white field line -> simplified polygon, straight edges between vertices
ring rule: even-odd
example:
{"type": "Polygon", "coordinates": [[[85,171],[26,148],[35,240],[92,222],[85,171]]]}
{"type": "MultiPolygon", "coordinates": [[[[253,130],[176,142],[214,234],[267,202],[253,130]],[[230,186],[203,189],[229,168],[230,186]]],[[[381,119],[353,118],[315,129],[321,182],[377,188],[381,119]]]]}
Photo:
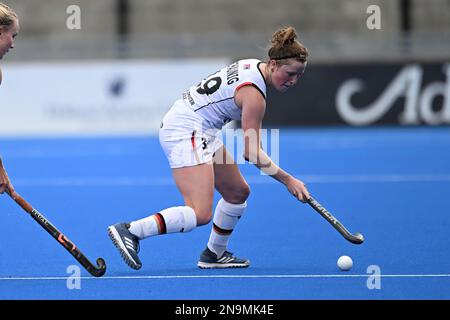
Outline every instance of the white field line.
{"type": "MultiPolygon", "coordinates": [[[[140,280],[163,279],[244,279],[297,279],[320,278],[365,278],[369,277],[392,278],[450,278],[450,274],[383,274],[379,275],[367,274],[279,274],[269,275],[264,275],[169,275],[165,276],[161,275],[143,276],[107,276],[98,278],[92,277],[79,277],[79,279],[88,280],[140,280]]],[[[67,277],[0,277],[0,281],[54,281],[71,279],[75,278],[72,276],[67,277]]]]}

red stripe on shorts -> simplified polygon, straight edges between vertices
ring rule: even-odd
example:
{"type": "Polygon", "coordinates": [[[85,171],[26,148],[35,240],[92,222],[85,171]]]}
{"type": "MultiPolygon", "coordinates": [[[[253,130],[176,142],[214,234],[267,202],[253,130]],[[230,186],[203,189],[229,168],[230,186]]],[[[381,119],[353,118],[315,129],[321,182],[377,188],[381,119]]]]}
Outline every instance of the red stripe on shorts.
{"type": "Polygon", "coordinates": [[[192,133],[191,140],[191,142],[193,150],[197,149],[196,148],[195,137],[196,131],[195,129],[192,133]]]}

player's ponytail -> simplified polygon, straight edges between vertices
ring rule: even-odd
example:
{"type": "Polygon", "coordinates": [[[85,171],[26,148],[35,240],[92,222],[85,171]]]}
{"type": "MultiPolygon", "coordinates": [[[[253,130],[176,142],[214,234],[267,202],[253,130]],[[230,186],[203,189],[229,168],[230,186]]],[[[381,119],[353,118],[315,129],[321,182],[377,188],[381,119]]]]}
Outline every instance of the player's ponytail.
{"type": "Polygon", "coordinates": [[[271,41],[272,45],[268,51],[269,59],[279,60],[282,64],[283,62],[282,60],[293,58],[301,62],[305,62],[308,56],[308,50],[303,44],[296,40],[297,36],[295,28],[288,26],[290,27],[285,27],[278,30],[273,34],[271,41]]]}

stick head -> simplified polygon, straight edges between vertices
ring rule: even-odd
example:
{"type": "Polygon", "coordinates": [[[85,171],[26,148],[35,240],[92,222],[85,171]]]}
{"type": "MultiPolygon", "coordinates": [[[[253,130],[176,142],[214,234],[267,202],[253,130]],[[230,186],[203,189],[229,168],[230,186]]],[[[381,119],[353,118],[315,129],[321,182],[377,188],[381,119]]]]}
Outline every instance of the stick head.
{"type": "Polygon", "coordinates": [[[359,244],[362,243],[363,243],[365,239],[364,240],[364,236],[360,233],[359,232],[355,233],[355,235],[356,239],[357,237],[357,242],[354,242],[359,244]]]}
{"type": "Polygon", "coordinates": [[[96,270],[91,270],[90,273],[96,277],[100,277],[104,275],[106,271],[106,264],[104,259],[100,258],[99,257],[96,261],[98,268],[94,269],[96,270]]]}
{"type": "Polygon", "coordinates": [[[104,259],[100,258],[96,259],[97,267],[96,267],[88,261],[90,260],[85,259],[84,264],[82,263],[83,265],[90,274],[96,277],[100,277],[104,275],[106,271],[106,264],[104,259]]]}

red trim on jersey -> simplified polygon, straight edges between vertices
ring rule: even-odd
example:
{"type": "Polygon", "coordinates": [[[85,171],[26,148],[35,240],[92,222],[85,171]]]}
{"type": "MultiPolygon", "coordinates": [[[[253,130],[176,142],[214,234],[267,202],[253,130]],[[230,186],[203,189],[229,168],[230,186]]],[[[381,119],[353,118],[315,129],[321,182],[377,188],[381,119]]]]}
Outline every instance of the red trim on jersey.
{"type": "Polygon", "coordinates": [[[241,84],[237,87],[236,87],[235,91],[237,91],[244,86],[248,86],[249,85],[253,86],[255,84],[251,82],[245,82],[241,84]]]}
{"type": "Polygon", "coordinates": [[[235,92],[236,92],[241,88],[245,86],[252,86],[256,88],[262,95],[265,100],[266,98],[265,94],[261,91],[261,90],[255,83],[251,82],[245,82],[241,84],[237,87],[236,86],[235,92]]]}

